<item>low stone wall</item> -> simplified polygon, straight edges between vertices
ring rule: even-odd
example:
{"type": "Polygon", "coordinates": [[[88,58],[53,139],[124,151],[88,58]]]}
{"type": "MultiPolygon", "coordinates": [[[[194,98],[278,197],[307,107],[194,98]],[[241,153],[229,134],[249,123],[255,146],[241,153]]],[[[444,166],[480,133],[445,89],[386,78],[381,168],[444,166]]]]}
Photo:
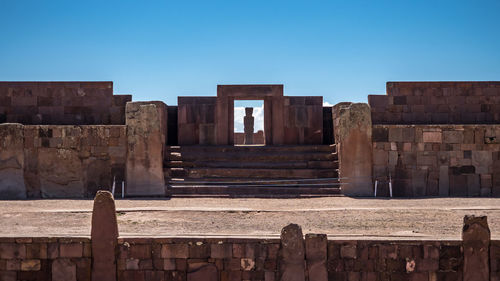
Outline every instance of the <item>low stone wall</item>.
{"type": "Polygon", "coordinates": [[[374,178],[382,181],[379,185],[382,195],[387,195],[387,181],[390,174],[393,181],[394,196],[500,196],[500,125],[374,125],[372,138],[373,142],[373,166],[374,178]]]}
{"type": "Polygon", "coordinates": [[[0,134],[0,143],[12,141],[15,136],[17,145],[8,146],[0,152],[0,172],[9,171],[0,181],[0,190],[4,191],[8,189],[7,193],[2,192],[0,198],[4,199],[27,198],[74,198],[93,197],[98,189],[110,190],[114,177],[118,183],[124,180],[125,166],[127,147],[126,126],[114,125],[70,126],[47,125],[0,124],[0,132],[9,131],[7,135],[0,134]],[[15,153],[16,158],[8,157],[10,152],[15,153]],[[15,188],[8,182],[17,182],[15,188]]]}
{"type": "Polygon", "coordinates": [[[88,238],[62,238],[44,237],[26,238],[0,238],[0,280],[4,281],[27,280],[55,281],[78,280],[91,280],[91,261],[92,257],[91,246],[91,240],[88,238]]]}
{"type": "Polygon", "coordinates": [[[325,234],[303,234],[301,227],[295,224],[290,224],[282,229],[280,239],[248,238],[119,238],[115,206],[112,194],[100,190],[95,198],[92,219],[91,239],[75,238],[0,238],[0,280],[65,280],[69,281],[110,280],[156,280],[160,281],[173,280],[203,281],[232,280],[298,281],[357,280],[462,280],[471,281],[476,280],[495,281],[500,279],[500,241],[492,241],[486,217],[465,216],[461,240],[451,241],[436,240],[432,241],[358,240],[329,240],[325,234]]]}

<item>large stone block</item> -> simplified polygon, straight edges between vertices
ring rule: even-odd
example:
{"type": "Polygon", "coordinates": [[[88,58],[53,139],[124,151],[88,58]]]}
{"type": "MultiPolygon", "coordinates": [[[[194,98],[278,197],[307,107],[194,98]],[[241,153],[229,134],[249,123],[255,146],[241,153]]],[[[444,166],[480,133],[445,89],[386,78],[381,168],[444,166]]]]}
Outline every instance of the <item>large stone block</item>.
{"type": "Polygon", "coordinates": [[[24,126],[20,124],[0,124],[0,199],[23,199],[27,197],[26,188],[24,178],[24,136],[24,126]]]}
{"type": "Polygon", "coordinates": [[[79,152],[72,149],[40,148],[38,151],[38,173],[40,180],[40,184],[41,194],[43,198],[81,198],[85,196],[84,175],[84,170],[82,165],[82,161],[79,156],[79,152]]]}
{"type": "Polygon", "coordinates": [[[126,106],[126,117],[128,148],[126,168],[126,194],[129,196],[161,196],[165,195],[165,185],[163,169],[163,164],[166,129],[166,113],[164,105],[129,102],[126,106]]]}
{"type": "Polygon", "coordinates": [[[307,234],[305,238],[306,259],[307,263],[307,268],[309,279],[309,281],[328,281],[328,275],[326,263],[327,263],[327,238],[326,234],[307,234]]]}
{"type": "Polygon", "coordinates": [[[341,186],[343,194],[351,196],[371,196],[373,191],[372,184],[372,123],[371,119],[370,108],[367,104],[361,103],[355,103],[347,105],[339,104],[333,107],[333,116],[338,116],[334,123],[335,139],[338,146],[339,156],[339,173],[345,184],[341,186]]]}

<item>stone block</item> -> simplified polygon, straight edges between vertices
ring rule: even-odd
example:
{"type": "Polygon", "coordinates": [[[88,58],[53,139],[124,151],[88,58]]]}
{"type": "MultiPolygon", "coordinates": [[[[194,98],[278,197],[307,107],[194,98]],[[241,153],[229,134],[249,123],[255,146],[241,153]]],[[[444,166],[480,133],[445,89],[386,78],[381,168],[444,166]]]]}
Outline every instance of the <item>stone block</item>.
{"type": "Polygon", "coordinates": [[[211,244],[211,258],[217,258],[221,259],[228,258],[232,258],[233,254],[232,253],[232,248],[233,248],[231,244],[211,244]]]}
{"type": "Polygon", "coordinates": [[[463,143],[463,131],[453,130],[454,131],[444,130],[442,131],[443,143],[453,143],[458,144],[463,143]]]}
{"type": "Polygon", "coordinates": [[[445,197],[449,196],[449,167],[447,166],[440,166],[439,169],[439,196],[445,197]]]}
{"type": "Polygon", "coordinates": [[[60,257],[65,258],[78,258],[82,257],[83,251],[83,245],[80,243],[61,243],[60,246],[60,257]]]}
{"type": "Polygon", "coordinates": [[[389,140],[389,129],[385,127],[374,127],[372,131],[372,141],[375,142],[388,142],[389,140]]]}
{"type": "Polygon", "coordinates": [[[41,261],[37,259],[32,259],[28,260],[22,260],[21,263],[21,271],[39,271],[41,268],[41,261]]]}
{"type": "Polygon", "coordinates": [[[390,127],[389,130],[389,142],[402,142],[404,141],[403,136],[403,128],[397,127],[390,127]]]}
{"type": "Polygon", "coordinates": [[[335,133],[335,138],[338,145],[339,153],[339,173],[341,178],[345,178],[344,182],[349,184],[341,186],[344,194],[350,196],[372,196],[372,153],[372,124],[370,107],[366,104],[358,103],[356,104],[350,104],[348,107],[334,106],[334,115],[338,115],[337,125],[334,127],[335,133]]]}
{"type": "Polygon", "coordinates": [[[467,184],[467,176],[465,175],[457,175],[451,174],[453,175],[449,175],[450,183],[449,195],[452,196],[467,196],[467,189],[468,191],[467,184]]]}
{"type": "Polygon", "coordinates": [[[305,250],[306,255],[307,269],[309,276],[309,281],[328,281],[328,276],[326,264],[327,260],[327,236],[323,234],[307,234],[305,238],[305,250]]]}
{"type": "Polygon", "coordinates": [[[128,147],[126,170],[126,194],[132,196],[165,196],[165,184],[163,170],[163,161],[166,130],[166,108],[158,104],[148,104],[129,102],[126,106],[126,116],[128,147]]]}
{"type": "Polygon", "coordinates": [[[164,258],[168,258],[187,259],[189,256],[189,252],[188,245],[186,244],[164,244],[163,246],[162,244],[161,257],[164,258]]]}
{"type": "Polygon", "coordinates": [[[476,174],[469,174],[471,175],[467,175],[467,195],[473,197],[480,196],[480,188],[481,190],[480,183],[480,175],[476,174]]]}
{"type": "Polygon", "coordinates": [[[27,193],[24,177],[24,126],[20,124],[0,124],[0,199],[24,199],[27,197],[27,193]]]}
{"type": "Polygon", "coordinates": [[[441,143],[442,141],[442,133],[440,132],[428,132],[424,131],[423,134],[423,142],[428,143],[441,143]]]}
{"type": "Polygon", "coordinates": [[[215,281],[219,280],[218,276],[218,272],[216,266],[212,264],[207,264],[193,271],[187,273],[187,281],[215,281]]]}
{"type": "MultiPolygon", "coordinates": [[[[76,271],[76,266],[71,260],[67,259],[57,259],[52,262],[52,281],[75,281],[77,280],[76,271]]],[[[99,280],[116,280],[114,279],[96,279],[99,280]]]]}

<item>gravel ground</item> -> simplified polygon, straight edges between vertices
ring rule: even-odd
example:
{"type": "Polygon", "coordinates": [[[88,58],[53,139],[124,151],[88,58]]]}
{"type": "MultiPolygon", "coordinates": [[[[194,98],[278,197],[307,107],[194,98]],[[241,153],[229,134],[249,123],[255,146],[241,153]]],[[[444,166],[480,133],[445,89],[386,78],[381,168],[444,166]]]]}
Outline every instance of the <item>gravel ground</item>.
{"type": "MultiPolygon", "coordinates": [[[[487,215],[493,238],[500,239],[500,198],[444,198],[422,199],[357,199],[345,197],[331,197],[327,198],[293,199],[257,199],[177,198],[170,200],[116,200],[120,236],[242,236],[277,237],[282,227],[290,223],[297,223],[302,226],[304,233],[327,233],[330,238],[357,239],[460,239],[463,216],[467,214],[487,215]]],[[[0,236],[89,236],[92,205],[92,200],[28,200],[24,201],[0,201],[0,236]]]]}

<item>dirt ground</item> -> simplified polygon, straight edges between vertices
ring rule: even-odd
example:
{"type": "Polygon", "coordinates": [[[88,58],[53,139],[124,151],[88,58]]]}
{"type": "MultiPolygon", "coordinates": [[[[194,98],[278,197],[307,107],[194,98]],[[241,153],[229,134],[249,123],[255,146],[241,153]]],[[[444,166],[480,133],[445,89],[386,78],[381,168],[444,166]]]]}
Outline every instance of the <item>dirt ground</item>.
{"type": "MultiPolygon", "coordinates": [[[[345,197],[332,197],[328,198],[294,199],[253,199],[177,198],[170,200],[116,200],[120,236],[197,236],[278,237],[282,227],[290,223],[297,223],[302,226],[304,233],[327,233],[330,238],[349,239],[460,239],[463,218],[465,214],[487,215],[493,239],[500,239],[500,199],[488,198],[446,198],[424,199],[357,199],[345,197]]],[[[92,205],[92,200],[28,200],[24,201],[0,201],[0,236],[89,236],[92,205]]]]}

